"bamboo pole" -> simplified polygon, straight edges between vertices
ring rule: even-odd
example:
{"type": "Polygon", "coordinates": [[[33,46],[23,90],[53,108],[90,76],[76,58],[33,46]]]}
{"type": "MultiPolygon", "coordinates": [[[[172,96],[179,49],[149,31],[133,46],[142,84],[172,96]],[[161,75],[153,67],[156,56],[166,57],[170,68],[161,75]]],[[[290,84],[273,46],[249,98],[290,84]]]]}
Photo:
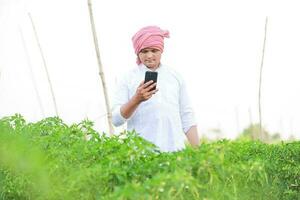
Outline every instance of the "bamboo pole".
{"type": "Polygon", "coordinates": [[[260,139],[263,140],[264,138],[264,134],[262,128],[262,117],[261,100],[261,93],[262,77],[262,73],[264,61],[265,47],[266,42],[267,30],[268,17],[266,17],[265,24],[264,40],[263,43],[262,56],[260,69],[259,84],[258,102],[259,112],[259,119],[260,135],[260,139]]]}
{"type": "Polygon", "coordinates": [[[31,78],[34,88],[36,94],[37,100],[39,104],[40,110],[42,114],[42,117],[45,118],[45,113],[43,108],[41,99],[37,88],[37,84],[34,77],[33,72],[32,65],[30,59],[30,55],[29,57],[28,51],[24,37],[23,33],[21,29],[21,27],[19,27],[19,31],[20,33],[23,46],[25,54],[26,54],[27,63],[30,73],[31,78]]]}
{"type": "Polygon", "coordinates": [[[101,60],[100,56],[100,52],[98,42],[96,30],[94,20],[91,0],[88,0],[89,13],[90,17],[91,27],[92,29],[94,42],[98,65],[99,69],[99,73],[102,83],[103,90],[104,94],[106,107],[107,113],[108,123],[110,135],[111,135],[115,132],[114,131],[112,124],[112,115],[110,110],[110,106],[108,97],[106,84],[105,77],[101,60]]]}
{"type": "Polygon", "coordinates": [[[56,115],[57,117],[58,115],[58,111],[55,97],[54,92],[51,81],[46,62],[42,49],[37,32],[32,18],[30,13],[28,13],[29,18],[30,18],[33,29],[34,30],[35,38],[37,42],[41,55],[43,62],[44,67],[46,72],[47,78],[49,84],[53,102],[56,115]]]}

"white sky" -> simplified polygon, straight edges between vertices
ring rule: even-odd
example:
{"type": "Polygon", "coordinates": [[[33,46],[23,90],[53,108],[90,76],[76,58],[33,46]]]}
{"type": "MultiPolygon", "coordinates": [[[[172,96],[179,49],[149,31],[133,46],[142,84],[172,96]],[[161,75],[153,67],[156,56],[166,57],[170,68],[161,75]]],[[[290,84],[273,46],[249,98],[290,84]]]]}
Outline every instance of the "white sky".
{"type": "MultiPolygon", "coordinates": [[[[208,135],[213,128],[222,128],[223,137],[232,138],[251,122],[258,122],[258,82],[264,33],[265,17],[269,19],[263,74],[262,103],[263,124],[271,132],[281,132],[284,139],[293,134],[300,139],[300,82],[298,70],[300,62],[300,18],[299,7],[295,1],[261,1],[257,0],[247,1],[162,0],[143,1],[139,0],[118,0],[100,1],[93,0],[93,8],[102,61],[109,88],[110,99],[112,96],[115,78],[124,72],[136,66],[134,53],[131,42],[132,35],[140,28],[147,25],[157,25],[170,31],[170,38],[165,40],[165,50],[162,61],[182,74],[186,81],[196,114],[200,133],[208,135]]],[[[20,113],[29,121],[35,121],[55,114],[50,91],[42,61],[28,14],[30,12],[35,24],[46,60],[58,107],[59,116],[68,123],[79,122],[86,117],[96,122],[96,129],[103,131],[107,130],[104,101],[90,25],[87,0],[0,0],[0,117],[20,113]],[[36,91],[38,91],[44,111],[44,116],[40,108],[36,91]],[[36,89],[32,83],[36,81],[36,89]]]]}

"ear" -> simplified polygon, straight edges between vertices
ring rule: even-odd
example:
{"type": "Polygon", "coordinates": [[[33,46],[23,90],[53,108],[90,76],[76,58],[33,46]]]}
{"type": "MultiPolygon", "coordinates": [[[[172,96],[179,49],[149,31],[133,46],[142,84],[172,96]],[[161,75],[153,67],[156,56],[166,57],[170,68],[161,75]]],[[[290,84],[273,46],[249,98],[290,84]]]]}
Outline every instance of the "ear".
{"type": "Polygon", "coordinates": [[[137,56],[136,61],[136,62],[139,66],[141,63],[140,58],[139,60],[139,56],[137,56]]]}

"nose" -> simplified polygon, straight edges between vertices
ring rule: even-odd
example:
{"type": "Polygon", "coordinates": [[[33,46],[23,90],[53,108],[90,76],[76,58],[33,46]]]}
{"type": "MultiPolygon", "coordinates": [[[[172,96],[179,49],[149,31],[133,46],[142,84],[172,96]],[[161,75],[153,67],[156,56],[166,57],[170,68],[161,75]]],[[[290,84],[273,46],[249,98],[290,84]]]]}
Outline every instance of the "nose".
{"type": "Polygon", "coordinates": [[[146,57],[149,58],[151,58],[153,55],[154,54],[150,51],[146,53],[146,57]]]}

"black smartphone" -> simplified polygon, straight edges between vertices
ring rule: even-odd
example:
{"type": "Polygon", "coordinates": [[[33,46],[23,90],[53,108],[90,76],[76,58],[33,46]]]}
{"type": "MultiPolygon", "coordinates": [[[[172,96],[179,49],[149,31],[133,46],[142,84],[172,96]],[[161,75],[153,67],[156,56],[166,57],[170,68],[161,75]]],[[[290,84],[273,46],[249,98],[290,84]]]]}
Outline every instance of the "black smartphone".
{"type": "MultiPolygon", "coordinates": [[[[152,83],[156,83],[157,81],[158,73],[156,72],[150,71],[146,71],[145,76],[144,84],[145,83],[146,83],[151,80],[154,82],[152,83]]],[[[156,86],[150,90],[151,91],[156,89],[156,86]]]]}

